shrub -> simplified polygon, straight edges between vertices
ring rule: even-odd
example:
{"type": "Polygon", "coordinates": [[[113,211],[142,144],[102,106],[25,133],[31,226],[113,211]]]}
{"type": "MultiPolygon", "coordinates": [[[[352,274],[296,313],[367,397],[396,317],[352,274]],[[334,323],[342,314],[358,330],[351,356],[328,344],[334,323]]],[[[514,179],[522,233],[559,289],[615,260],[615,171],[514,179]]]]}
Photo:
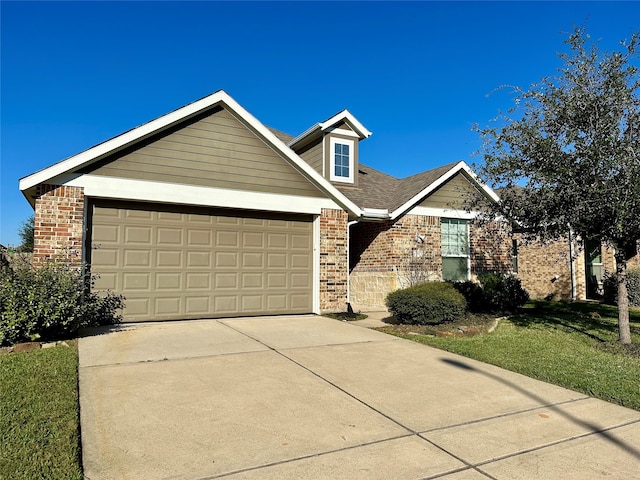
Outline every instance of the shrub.
{"type": "Polygon", "coordinates": [[[479,283],[471,281],[465,281],[463,282],[459,281],[452,284],[459,293],[463,295],[467,303],[467,309],[472,312],[484,312],[483,306],[484,300],[484,294],[482,286],[479,283]]]}
{"type": "Polygon", "coordinates": [[[386,299],[386,304],[392,314],[401,322],[411,324],[435,324],[457,320],[464,314],[466,307],[466,302],[464,298],[451,284],[444,282],[430,282],[391,292],[386,299]]]}
{"type": "MultiPolygon", "coordinates": [[[[640,268],[631,268],[627,270],[627,286],[629,302],[630,306],[640,306],[640,268]]],[[[616,275],[606,274],[603,281],[604,297],[605,302],[613,305],[617,304],[617,284],[616,275]]]]}
{"type": "Polygon", "coordinates": [[[94,278],[85,272],[89,269],[71,267],[62,262],[50,261],[35,269],[27,264],[16,265],[13,269],[4,267],[0,272],[0,345],[10,345],[18,342],[38,340],[54,340],[75,335],[79,328],[116,323],[120,321],[118,310],[123,307],[123,297],[109,292],[100,296],[91,290],[94,278]]]}
{"type": "Polygon", "coordinates": [[[525,304],[529,299],[529,294],[522,286],[520,280],[512,275],[507,275],[492,273],[487,273],[479,277],[479,284],[471,281],[461,282],[455,282],[453,285],[457,291],[462,294],[467,302],[470,311],[476,313],[484,313],[507,312],[514,311],[525,304]]]}

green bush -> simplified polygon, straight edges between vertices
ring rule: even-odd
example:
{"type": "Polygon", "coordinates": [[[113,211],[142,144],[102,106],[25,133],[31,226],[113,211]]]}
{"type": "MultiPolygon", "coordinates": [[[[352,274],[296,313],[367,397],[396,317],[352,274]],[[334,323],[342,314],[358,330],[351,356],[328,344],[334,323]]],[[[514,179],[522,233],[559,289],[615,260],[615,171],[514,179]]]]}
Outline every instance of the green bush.
{"type": "Polygon", "coordinates": [[[451,284],[444,282],[430,282],[391,292],[386,299],[386,304],[390,311],[399,321],[409,324],[436,324],[458,320],[466,311],[466,302],[464,298],[451,284]]]}
{"type": "Polygon", "coordinates": [[[34,268],[25,263],[9,268],[2,268],[0,272],[0,345],[10,345],[18,342],[40,340],[54,340],[75,335],[79,328],[93,326],[118,323],[121,319],[117,311],[123,307],[123,297],[110,292],[100,295],[90,290],[94,279],[87,273],[85,268],[71,267],[62,262],[50,261],[34,268]]]}
{"type": "MultiPolygon", "coordinates": [[[[640,268],[631,268],[627,270],[627,285],[629,304],[632,306],[640,306],[640,268]]],[[[603,280],[604,298],[605,302],[613,305],[617,304],[617,283],[615,275],[607,274],[603,280]]]]}
{"type": "Polygon", "coordinates": [[[472,312],[484,312],[483,306],[484,304],[484,292],[482,287],[479,283],[471,281],[458,281],[452,283],[453,287],[464,297],[467,303],[467,309],[472,312]]]}
{"type": "Polygon", "coordinates": [[[453,285],[457,291],[462,294],[467,302],[470,311],[476,313],[512,312],[525,304],[529,299],[529,293],[523,288],[519,279],[512,275],[507,275],[492,273],[487,273],[479,277],[479,284],[471,281],[461,282],[455,282],[453,285]]]}

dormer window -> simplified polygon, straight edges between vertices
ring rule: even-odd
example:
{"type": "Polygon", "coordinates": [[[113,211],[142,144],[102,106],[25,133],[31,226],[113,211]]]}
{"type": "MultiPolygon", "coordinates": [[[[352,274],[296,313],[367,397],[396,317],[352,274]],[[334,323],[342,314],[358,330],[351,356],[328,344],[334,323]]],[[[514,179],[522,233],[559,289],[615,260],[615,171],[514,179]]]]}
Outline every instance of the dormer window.
{"type": "Polygon", "coordinates": [[[354,183],[354,141],[340,138],[331,138],[330,143],[330,181],[354,183]]]}

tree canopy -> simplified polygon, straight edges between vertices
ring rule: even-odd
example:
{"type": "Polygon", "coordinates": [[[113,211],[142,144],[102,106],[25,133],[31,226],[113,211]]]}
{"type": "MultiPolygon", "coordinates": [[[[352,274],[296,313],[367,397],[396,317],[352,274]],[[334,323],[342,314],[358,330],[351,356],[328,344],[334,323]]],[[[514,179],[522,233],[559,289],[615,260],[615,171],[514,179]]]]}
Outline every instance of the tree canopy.
{"type": "Polygon", "coordinates": [[[616,257],[619,280],[624,283],[626,272],[626,259],[633,254],[640,232],[640,79],[638,71],[638,33],[622,43],[620,51],[603,52],[583,28],[575,28],[566,40],[568,51],[559,54],[563,64],[556,75],[545,77],[527,89],[513,88],[514,105],[506,114],[500,115],[491,126],[477,129],[483,140],[482,155],[485,163],[478,168],[480,176],[490,185],[500,188],[501,203],[496,206],[496,213],[507,217],[533,235],[544,240],[557,239],[567,234],[570,229],[583,239],[598,240],[616,249],[616,257]]]}

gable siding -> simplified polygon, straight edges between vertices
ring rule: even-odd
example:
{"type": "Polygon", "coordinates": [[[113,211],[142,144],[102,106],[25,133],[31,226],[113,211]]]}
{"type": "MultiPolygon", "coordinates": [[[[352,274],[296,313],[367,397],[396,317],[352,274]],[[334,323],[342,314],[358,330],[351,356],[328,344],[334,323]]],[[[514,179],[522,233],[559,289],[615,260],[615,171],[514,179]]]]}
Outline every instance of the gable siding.
{"type": "Polygon", "coordinates": [[[287,162],[226,110],[218,110],[209,115],[155,140],[135,150],[111,159],[90,172],[90,174],[145,180],[283,194],[322,197],[322,193],[287,162]]]}
{"type": "Polygon", "coordinates": [[[320,137],[315,141],[304,147],[300,150],[296,152],[299,156],[315,170],[322,175],[323,173],[323,149],[322,138],[320,137]]]}
{"type": "Polygon", "coordinates": [[[466,177],[461,174],[457,174],[451,179],[430,195],[423,200],[419,205],[426,207],[453,209],[463,209],[466,207],[465,200],[479,193],[471,184],[466,177]]]}

